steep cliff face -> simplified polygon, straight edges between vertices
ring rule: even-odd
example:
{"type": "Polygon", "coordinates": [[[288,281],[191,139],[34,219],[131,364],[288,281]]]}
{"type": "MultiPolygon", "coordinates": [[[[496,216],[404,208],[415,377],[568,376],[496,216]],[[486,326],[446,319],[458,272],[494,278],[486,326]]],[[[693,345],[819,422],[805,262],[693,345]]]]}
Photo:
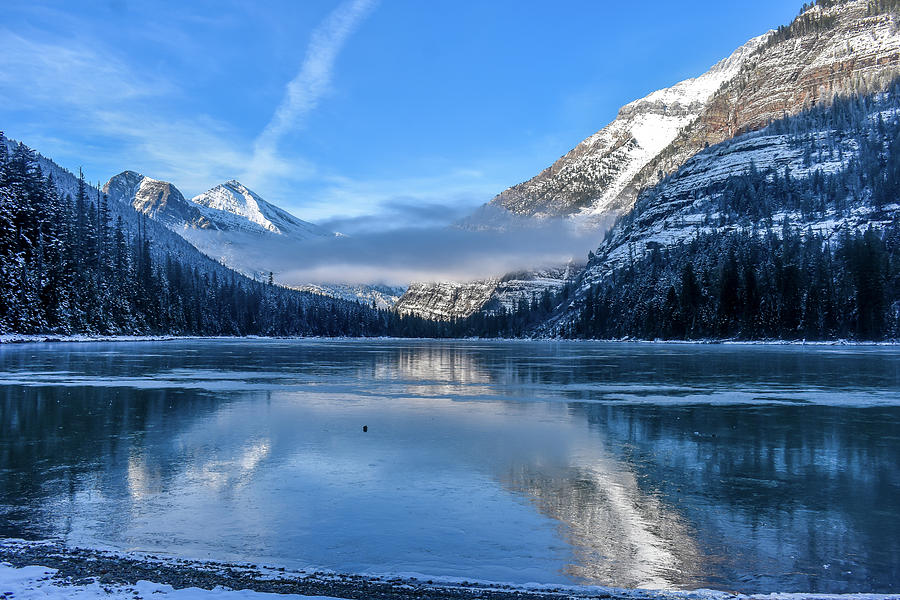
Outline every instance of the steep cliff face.
{"type": "Polygon", "coordinates": [[[856,93],[882,86],[900,72],[900,35],[896,13],[876,11],[868,0],[858,0],[811,8],[788,26],[753,39],[701,76],[658,91],[623,107],[615,121],[582,142],[538,175],[499,194],[489,204],[519,215],[539,218],[564,216],[591,219],[599,215],[624,212],[631,208],[640,190],[656,183],[662,175],[673,172],[698,151],[786,115],[794,114],[817,102],[830,100],[835,94],[856,93]]]}
{"type": "Polygon", "coordinates": [[[443,320],[465,317],[474,313],[487,303],[499,283],[499,279],[490,279],[468,282],[413,283],[393,307],[400,313],[415,315],[430,319],[443,320]]]}
{"type": "Polygon", "coordinates": [[[358,301],[367,306],[373,306],[379,309],[391,309],[407,289],[403,287],[382,285],[326,283],[318,284],[310,284],[291,286],[298,290],[354,302],[358,301]]]}
{"type": "Polygon", "coordinates": [[[680,131],[698,119],[711,98],[722,85],[735,77],[747,59],[764,43],[768,35],[753,39],[699,77],[683,81],[671,87],[654,92],[623,107],[615,121],[582,142],[552,165],[530,180],[506,190],[489,203],[516,214],[538,218],[573,215],[584,211],[601,212],[627,208],[623,201],[637,174],[646,164],[672,143],[680,131]]]}
{"type": "MultiPolygon", "coordinates": [[[[673,172],[704,147],[722,142],[744,132],[757,129],[776,119],[793,114],[821,102],[830,102],[835,96],[863,94],[883,88],[900,73],[900,18],[895,12],[880,12],[867,0],[834,3],[830,7],[815,6],[796,19],[791,25],[769,35],[766,42],[744,62],[740,72],[725,84],[710,100],[698,119],[685,128],[665,150],[645,165],[634,179],[633,190],[637,191],[655,184],[663,176],[673,172]]],[[[636,195],[623,199],[623,205],[631,206],[636,195]]]]}
{"type": "Polygon", "coordinates": [[[540,299],[546,290],[554,295],[565,285],[573,280],[579,270],[576,264],[558,268],[550,268],[509,274],[503,277],[467,282],[413,283],[393,306],[400,313],[416,315],[431,319],[444,320],[467,317],[477,312],[496,313],[501,310],[515,311],[521,301],[530,302],[534,298],[540,299]]]}
{"type": "Polygon", "coordinates": [[[202,229],[217,228],[198,207],[186,199],[178,189],[171,183],[150,178],[132,171],[126,171],[111,178],[103,187],[102,191],[113,200],[131,204],[135,210],[171,228],[186,227],[194,227],[202,229]]]}

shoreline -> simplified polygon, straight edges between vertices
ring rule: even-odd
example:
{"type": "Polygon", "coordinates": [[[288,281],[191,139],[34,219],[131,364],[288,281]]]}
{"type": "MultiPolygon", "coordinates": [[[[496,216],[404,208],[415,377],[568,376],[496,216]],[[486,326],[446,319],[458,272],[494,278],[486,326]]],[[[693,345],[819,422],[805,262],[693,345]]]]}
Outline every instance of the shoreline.
{"type": "MultiPolygon", "coordinates": [[[[767,593],[749,594],[703,589],[686,591],[676,590],[626,589],[597,586],[538,584],[516,584],[444,578],[430,579],[389,575],[343,574],[321,571],[290,571],[282,567],[228,562],[188,560],[143,553],[121,553],[111,551],[68,547],[57,541],[30,541],[0,538],[0,564],[7,572],[20,573],[43,569],[32,585],[57,589],[64,595],[96,586],[107,597],[134,597],[142,582],[178,590],[193,588],[227,594],[232,592],[244,598],[242,590],[267,594],[322,597],[352,600],[475,600],[593,600],[800,600],[900,600],[900,594],[880,593],[826,594],[818,593],[767,593]]],[[[152,592],[164,596],[166,590],[152,592]]]]}
{"type": "Polygon", "coordinates": [[[537,338],[488,338],[476,337],[462,338],[390,337],[384,336],[362,337],[339,336],[335,337],[309,336],[230,336],[158,335],[100,335],[78,334],[67,335],[47,334],[0,334],[0,345],[58,343],[116,343],[187,341],[298,341],[303,340],[326,341],[422,341],[445,342],[510,342],[517,343],[538,342],[561,343],[588,343],[650,345],[696,345],[700,346],[721,345],[744,346],[798,346],[821,347],[835,346],[854,347],[900,347],[900,340],[882,341],[859,341],[843,339],[833,340],[746,340],[724,339],[685,340],[637,339],[626,338],[618,339],[593,339],[537,338]]]}

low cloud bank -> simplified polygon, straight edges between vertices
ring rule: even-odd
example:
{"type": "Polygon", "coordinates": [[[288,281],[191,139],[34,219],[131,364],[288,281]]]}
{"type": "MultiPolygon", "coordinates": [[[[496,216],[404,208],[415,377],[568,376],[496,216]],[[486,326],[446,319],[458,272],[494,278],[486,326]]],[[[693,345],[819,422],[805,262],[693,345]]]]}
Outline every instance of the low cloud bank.
{"type": "MultiPolygon", "coordinates": [[[[258,238],[244,243],[232,240],[221,259],[245,272],[264,275],[271,269],[280,283],[291,285],[310,283],[335,283],[405,285],[417,281],[465,281],[501,275],[509,272],[564,264],[572,259],[581,260],[601,241],[605,227],[600,226],[587,231],[566,220],[553,220],[505,229],[477,231],[454,227],[406,227],[377,231],[357,223],[356,234],[299,241],[272,239],[260,244],[258,238]]],[[[203,235],[216,236],[215,231],[203,235]]]]}

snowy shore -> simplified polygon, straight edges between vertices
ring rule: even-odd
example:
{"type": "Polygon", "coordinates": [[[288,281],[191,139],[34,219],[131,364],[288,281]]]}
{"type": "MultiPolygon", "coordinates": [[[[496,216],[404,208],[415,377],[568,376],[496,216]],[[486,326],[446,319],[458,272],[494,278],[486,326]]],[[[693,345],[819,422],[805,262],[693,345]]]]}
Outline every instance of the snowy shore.
{"type": "Polygon", "coordinates": [[[715,345],[780,346],[900,346],[900,340],[883,341],[827,340],[747,340],[721,339],[683,340],[650,340],[629,338],[615,339],[570,339],[537,337],[533,338],[406,338],[376,337],[355,338],[345,337],[317,337],[216,336],[142,335],[90,335],[82,334],[68,335],[46,334],[0,334],[0,344],[49,343],[156,342],[164,341],[191,340],[205,341],[210,340],[314,340],[347,340],[352,339],[373,341],[380,340],[400,340],[415,341],[428,340],[441,342],[464,341],[497,342],[526,342],[543,341],[547,342],[598,343],[667,345],[715,345]]]}
{"type": "Polygon", "coordinates": [[[94,335],[80,334],[68,335],[46,334],[0,334],[0,344],[47,343],[124,342],[153,342],[183,340],[196,340],[200,341],[217,340],[264,340],[287,339],[348,339],[341,338],[268,337],[264,336],[190,336],[168,335],[94,335]]]}
{"type": "Polygon", "coordinates": [[[124,342],[151,341],[164,341],[178,339],[176,336],[134,336],[122,335],[108,336],[76,335],[34,334],[0,334],[0,344],[29,343],[58,342],[124,342]]]}
{"type": "Polygon", "coordinates": [[[295,598],[307,600],[349,599],[446,600],[579,600],[583,599],[668,600],[900,600],[900,594],[873,594],[869,593],[838,595],[795,593],[744,595],[711,590],[680,591],[632,590],[594,586],[514,585],[492,582],[441,580],[407,577],[338,574],[327,572],[292,572],[278,567],[231,563],[191,561],[134,553],[123,553],[66,547],[56,542],[30,542],[19,540],[2,540],[0,544],[0,599],[6,600],[74,598],[83,600],[106,599],[136,600],[150,598],[181,600],[277,600],[281,598],[295,598]]]}
{"type": "MultiPolygon", "coordinates": [[[[92,581],[71,581],[59,580],[57,570],[39,566],[14,567],[0,562],[0,594],[0,598],[59,600],[63,599],[86,600],[135,600],[149,598],[180,600],[266,600],[285,598],[285,596],[248,590],[237,591],[220,588],[210,590],[193,587],[177,589],[169,585],[143,581],[139,581],[132,585],[105,584],[100,582],[99,578],[92,581]]],[[[293,596],[307,600],[332,600],[326,597],[293,596]]]]}

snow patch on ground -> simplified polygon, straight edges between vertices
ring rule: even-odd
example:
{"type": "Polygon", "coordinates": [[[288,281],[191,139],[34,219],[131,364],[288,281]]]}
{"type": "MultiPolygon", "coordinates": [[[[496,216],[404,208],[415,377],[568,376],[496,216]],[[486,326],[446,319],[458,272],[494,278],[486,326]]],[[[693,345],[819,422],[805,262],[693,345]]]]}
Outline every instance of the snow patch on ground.
{"type": "Polygon", "coordinates": [[[175,339],[184,339],[174,336],[110,335],[112,336],[82,334],[66,335],[44,334],[14,334],[0,334],[0,344],[25,343],[56,342],[127,342],[150,341],[165,341],[175,339]]]}
{"type": "Polygon", "coordinates": [[[97,581],[73,583],[64,582],[54,578],[57,570],[40,566],[29,566],[18,568],[0,562],[0,598],[21,600],[40,599],[52,600],[61,599],[90,600],[96,599],[111,600],[136,600],[140,598],[152,598],[182,600],[272,600],[290,598],[309,600],[328,600],[333,597],[289,595],[257,592],[249,590],[230,590],[222,588],[207,590],[194,587],[176,589],[169,585],[140,581],[133,585],[116,585],[102,584],[97,581]]]}
{"type": "MultiPolygon", "coordinates": [[[[281,599],[314,600],[345,600],[334,596],[314,596],[261,592],[246,589],[236,590],[220,587],[209,589],[190,587],[177,589],[170,585],[141,580],[131,585],[101,583],[98,579],[74,580],[57,577],[57,570],[41,566],[15,567],[6,563],[0,563],[0,598],[11,600],[60,600],[64,599],[87,600],[137,600],[145,598],[183,600],[274,600],[281,599]]],[[[440,597],[476,598],[488,591],[513,598],[525,592],[532,597],[562,598],[617,598],[623,600],[899,600],[900,595],[863,593],[842,595],[836,594],[780,593],[749,595],[736,594],[706,589],[683,591],[628,590],[594,586],[553,586],[537,584],[522,587],[470,580],[434,582],[434,587],[417,590],[420,580],[413,578],[409,584],[396,587],[411,592],[421,591],[423,599],[429,597],[428,590],[436,591],[440,597]],[[454,584],[462,587],[453,589],[454,584]]]]}

